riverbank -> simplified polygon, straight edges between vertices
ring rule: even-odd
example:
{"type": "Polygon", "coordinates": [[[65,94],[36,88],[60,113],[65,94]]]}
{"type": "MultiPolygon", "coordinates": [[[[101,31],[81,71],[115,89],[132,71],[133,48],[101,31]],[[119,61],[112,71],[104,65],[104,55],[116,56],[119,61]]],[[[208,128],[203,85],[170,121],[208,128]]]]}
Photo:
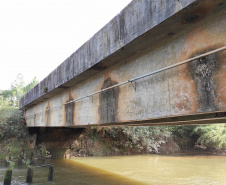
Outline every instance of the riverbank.
{"type": "Polygon", "coordinates": [[[224,134],[220,134],[225,130],[225,125],[190,126],[175,126],[168,127],[164,126],[160,127],[156,126],[152,127],[92,127],[79,129],[75,128],[35,128],[26,128],[24,120],[21,118],[21,114],[15,111],[15,115],[11,116],[1,125],[0,152],[0,161],[11,161],[15,163],[21,163],[21,161],[32,161],[36,159],[61,158],[81,157],[92,156],[116,156],[129,155],[150,154],[197,153],[208,155],[225,156],[226,154],[225,145],[224,134]],[[220,137],[219,141],[215,139],[220,137]]]}
{"type": "MultiPolygon", "coordinates": [[[[135,133],[131,131],[129,135],[121,128],[115,127],[113,131],[112,128],[103,128],[99,129],[90,127],[90,128],[75,130],[77,129],[47,129],[41,134],[37,135],[37,143],[44,143],[48,151],[49,151],[53,158],[62,158],[60,157],[68,158],[75,157],[98,156],[117,156],[128,155],[151,154],[166,154],[185,153],[189,154],[193,153],[197,153],[206,155],[221,156],[225,156],[226,154],[225,149],[218,149],[210,148],[195,144],[194,138],[185,137],[175,137],[175,135],[166,135],[169,134],[165,132],[160,134],[156,134],[155,137],[145,138],[140,137],[139,139],[134,140],[130,137],[136,134],[139,136],[143,134],[138,131],[140,130],[134,130],[137,132],[135,133]],[[146,143],[149,142],[149,145],[146,143]]],[[[138,129],[137,127],[134,129],[138,129]]]]}

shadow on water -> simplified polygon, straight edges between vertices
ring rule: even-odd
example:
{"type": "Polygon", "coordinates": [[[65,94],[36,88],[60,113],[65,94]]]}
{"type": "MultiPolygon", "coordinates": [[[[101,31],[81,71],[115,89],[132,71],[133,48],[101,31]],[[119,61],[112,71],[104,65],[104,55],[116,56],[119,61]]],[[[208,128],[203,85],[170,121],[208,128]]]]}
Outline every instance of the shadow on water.
{"type": "MultiPolygon", "coordinates": [[[[52,185],[50,184],[59,185],[129,185],[147,185],[146,183],[137,181],[120,175],[103,170],[93,167],[92,167],[69,160],[65,159],[59,159],[55,160],[49,160],[48,163],[54,163],[54,182],[47,182],[48,174],[48,167],[36,168],[34,170],[34,174],[33,181],[32,185],[52,185]]],[[[12,181],[12,185],[26,185],[25,181],[26,177],[26,167],[16,167],[13,171],[12,181]]],[[[6,169],[5,167],[0,167],[0,184],[3,184],[4,173],[6,169]]]]}
{"type": "MultiPolygon", "coordinates": [[[[180,185],[201,185],[226,184],[226,156],[210,156],[201,154],[185,153],[180,154],[164,155],[113,156],[109,157],[85,157],[66,159],[48,160],[47,163],[54,163],[54,182],[48,182],[48,167],[34,169],[34,176],[32,185],[112,185],[163,185],[167,184],[180,185]]],[[[16,167],[13,171],[13,180],[12,185],[25,185],[26,167],[16,167]]],[[[4,173],[7,168],[0,167],[0,183],[2,185],[4,173]]]]}
{"type": "MultiPolygon", "coordinates": [[[[197,185],[201,185],[226,184],[226,156],[210,156],[201,154],[189,153],[180,153],[182,154],[162,155],[147,155],[123,156],[101,157],[94,157],[72,158],[76,162],[90,166],[101,170],[103,169],[107,171],[112,173],[116,173],[122,176],[130,179],[137,180],[136,184],[138,185],[144,183],[151,185],[163,185],[167,184],[180,185],[191,185],[189,184],[197,185]]],[[[131,182],[126,184],[132,184],[131,182]]]]}

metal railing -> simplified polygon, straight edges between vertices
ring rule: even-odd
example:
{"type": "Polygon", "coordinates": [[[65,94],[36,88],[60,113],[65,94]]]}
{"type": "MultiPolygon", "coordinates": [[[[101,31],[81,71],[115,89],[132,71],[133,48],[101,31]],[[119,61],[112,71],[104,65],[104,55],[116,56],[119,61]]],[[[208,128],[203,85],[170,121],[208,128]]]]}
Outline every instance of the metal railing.
{"type": "MultiPolygon", "coordinates": [[[[224,50],[226,50],[226,46],[219,48],[205,53],[188,59],[180,62],[176,64],[171,65],[157,70],[143,75],[141,76],[136,77],[120,83],[109,87],[95,92],[88,95],[84,96],[81,97],[70,101],[66,103],[62,104],[58,106],[52,107],[45,110],[46,111],[57,108],[61,107],[61,106],[69,104],[74,102],[79,101],[86,98],[106,91],[123,85],[129,83],[131,83],[137,80],[153,75],[169,69],[182,65],[200,58],[208,56],[212,54],[214,54],[220,52],[224,50]]],[[[40,114],[45,111],[42,111],[40,112],[26,116],[24,117],[26,118],[34,116],[38,114],[40,114]]]]}

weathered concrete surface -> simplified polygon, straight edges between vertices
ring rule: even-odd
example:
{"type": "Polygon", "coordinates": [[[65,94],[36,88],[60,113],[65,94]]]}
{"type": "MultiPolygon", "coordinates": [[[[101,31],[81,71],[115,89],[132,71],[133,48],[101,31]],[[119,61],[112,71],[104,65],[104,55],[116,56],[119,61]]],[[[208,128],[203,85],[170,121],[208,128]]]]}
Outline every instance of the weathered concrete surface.
{"type": "MultiPolygon", "coordinates": [[[[20,107],[29,106],[36,104],[60,92],[69,87],[71,87],[75,84],[97,73],[122,60],[132,56],[137,52],[150,46],[156,39],[155,37],[164,37],[169,33],[171,33],[174,26],[176,16],[172,17],[174,15],[181,10],[196,0],[185,0],[181,1],[175,0],[148,1],[142,0],[135,0],[119,14],[80,48],[69,57],[57,68],[42,81],[33,89],[22,98],[20,102],[20,107]],[[168,24],[172,23],[171,29],[167,28],[167,33],[160,27],[157,29],[152,29],[171,16],[171,22],[169,20],[168,24]],[[43,87],[48,87],[48,94],[43,93],[43,87]],[[149,39],[148,43],[144,42],[149,39]]],[[[188,8],[186,11],[180,15],[178,13],[180,28],[187,24],[180,24],[189,12],[188,8]]],[[[216,2],[214,6],[218,6],[216,2]]]]}
{"type": "Polygon", "coordinates": [[[26,108],[26,115],[27,125],[31,127],[38,126],[77,126],[81,127],[89,125],[122,124],[173,124],[189,124],[188,120],[199,120],[193,124],[209,123],[211,119],[216,119],[211,122],[225,122],[226,98],[226,81],[222,80],[226,78],[226,51],[211,55],[182,66],[141,79],[132,84],[127,84],[80,101],[64,105],[64,103],[124,81],[173,64],[200,54],[226,45],[226,15],[225,0],[195,0],[149,1],[135,0],[93,37],[33,89],[20,100],[20,108],[26,108]],[[49,93],[44,94],[41,89],[47,85],[49,93]],[[48,108],[58,107],[53,109],[48,108]]]}

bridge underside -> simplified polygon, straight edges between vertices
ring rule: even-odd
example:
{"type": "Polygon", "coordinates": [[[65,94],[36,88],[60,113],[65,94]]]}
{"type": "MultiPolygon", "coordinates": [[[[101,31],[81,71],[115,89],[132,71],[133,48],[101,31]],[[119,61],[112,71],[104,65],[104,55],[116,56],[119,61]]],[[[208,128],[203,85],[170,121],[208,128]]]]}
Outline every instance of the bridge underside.
{"type": "Polygon", "coordinates": [[[148,2],[140,0],[135,0],[109,23],[32,90],[20,100],[20,107],[25,109],[26,122],[28,127],[71,127],[137,125],[141,126],[158,125],[178,125],[220,123],[226,123],[226,49],[196,59],[191,61],[145,77],[117,86],[118,84],[154,71],[177,64],[188,59],[226,46],[226,0],[213,0],[159,1],[148,2]],[[117,85],[105,91],[92,94],[105,89],[117,85]]]}
{"type": "Polygon", "coordinates": [[[98,125],[101,126],[107,126],[111,125],[118,126],[158,126],[165,126],[186,125],[192,125],[207,124],[211,124],[226,123],[226,112],[208,112],[210,113],[200,114],[186,115],[170,116],[153,119],[142,120],[125,122],[121,123],[110,123],[98,125]]]}

